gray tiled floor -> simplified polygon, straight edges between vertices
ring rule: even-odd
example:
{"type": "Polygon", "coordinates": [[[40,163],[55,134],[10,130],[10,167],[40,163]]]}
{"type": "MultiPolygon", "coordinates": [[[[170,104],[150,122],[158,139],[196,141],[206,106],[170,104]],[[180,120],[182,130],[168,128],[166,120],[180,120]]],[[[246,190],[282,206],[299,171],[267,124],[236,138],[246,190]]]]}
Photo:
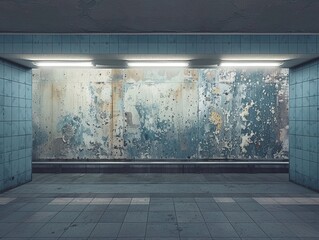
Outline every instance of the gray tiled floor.
{"type": "Polygon", "coordinates": [[[63,240],[72,239],[112,239],[175,240],[238,239],[298,240],[303,239],[308,240],[315,239],[319,240],[319,194],[288,182],[287,174],[34,174],[32,182],[6,192],[0,195],[0,239],[59,239],[63,240]]]}

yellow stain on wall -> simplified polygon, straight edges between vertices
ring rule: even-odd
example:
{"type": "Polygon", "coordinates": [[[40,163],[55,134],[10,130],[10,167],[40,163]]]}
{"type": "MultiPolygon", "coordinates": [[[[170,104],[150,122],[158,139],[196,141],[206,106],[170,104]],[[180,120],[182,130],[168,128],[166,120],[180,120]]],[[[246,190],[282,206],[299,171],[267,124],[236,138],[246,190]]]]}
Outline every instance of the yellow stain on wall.
{"type": "Polygon", "coordinates": [[[220,88],[217,87],[213,87],[212,92],[213,94],[220,95],[220,88]]]}
{"type": "Polygon", "coordinates": [[[222,126],[222,116],[217,112],[212,112],[210,117],[210,121],[215,125],[216,125],[217,130],[220,131],[222,126]]]}

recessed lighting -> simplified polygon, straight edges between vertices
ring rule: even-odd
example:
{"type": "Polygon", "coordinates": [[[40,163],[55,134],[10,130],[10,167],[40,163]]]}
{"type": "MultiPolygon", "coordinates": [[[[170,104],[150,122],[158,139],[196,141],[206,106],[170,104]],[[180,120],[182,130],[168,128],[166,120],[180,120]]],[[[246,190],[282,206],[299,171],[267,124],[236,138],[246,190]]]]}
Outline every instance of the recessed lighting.
{"type": "Polygon", "coordinates": [[[45,61],[41,62],[38,62],[34,64],[40,67],[91,67],[93,66],[92,62],[80,62],[62,61],[45,61]]]}
{"type": "Polygon", "coordinates": [[[188,65],[188,63],[186,62],[173,62],[175,61],[169,62],[156,62],[149,61],[145,62],[128,62],[128,66],[131,67],[187,67],[188,65]]]}
{"type": "Polygon", "coordinates": [[[239,62],[223,62],[219,65],[222,67],[232,67],[236,66],[249,67],[277,67],[281,65],[283,63],[277,62],[248,62],[243,61],[239,62]]]}

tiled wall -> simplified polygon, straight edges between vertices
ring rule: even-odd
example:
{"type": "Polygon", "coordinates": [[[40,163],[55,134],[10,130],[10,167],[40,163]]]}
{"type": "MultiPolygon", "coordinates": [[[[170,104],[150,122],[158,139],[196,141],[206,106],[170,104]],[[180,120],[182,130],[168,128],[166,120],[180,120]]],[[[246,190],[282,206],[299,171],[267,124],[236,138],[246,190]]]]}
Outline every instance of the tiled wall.
{"type": "Polygon", "coordinates": [[[23,68],[17,65],[1,60],[0,61],[0,192],[27,182],[31,180],[31,167],[32,145],[32,113],[31,109],[32,101],[32,79],[31,70],[23,68]]]}
{"type": "Polygon", "coordinates": [[[20,53],[31,54],[105,54],[296,54],[300,53],[305,54],[312,54],[319,53],[319,36],[315,35],[173,35],[121,35],[114,34],[110,35],[0,35],[0,53],[9,54],[20,53]]]}
{"type": "Polygon", "coordinates": [[[295,182],[310,188],[317,190],[319,190],[319,179],[318,175],[319,165],[319,70],[319,60],[291,69],[290,74],[290,102],[289,116],[290,134],[290,179],[295,182]]]}

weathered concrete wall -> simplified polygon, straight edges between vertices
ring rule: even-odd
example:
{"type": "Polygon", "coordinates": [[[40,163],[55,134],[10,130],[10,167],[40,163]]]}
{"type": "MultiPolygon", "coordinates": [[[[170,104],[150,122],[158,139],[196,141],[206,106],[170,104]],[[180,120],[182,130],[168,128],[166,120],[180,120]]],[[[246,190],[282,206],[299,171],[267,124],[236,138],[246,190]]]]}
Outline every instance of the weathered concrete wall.
{"type": "Polygon", "coordinates": [[[33,71],[33,101],[34,159],[198,159],[221,158],[252,158],[261,159],[288,158],[288,69],[242,69],[218,68],[216,69],[146,69],[104,70],[92,69],[42,69],[33,71]]]}

